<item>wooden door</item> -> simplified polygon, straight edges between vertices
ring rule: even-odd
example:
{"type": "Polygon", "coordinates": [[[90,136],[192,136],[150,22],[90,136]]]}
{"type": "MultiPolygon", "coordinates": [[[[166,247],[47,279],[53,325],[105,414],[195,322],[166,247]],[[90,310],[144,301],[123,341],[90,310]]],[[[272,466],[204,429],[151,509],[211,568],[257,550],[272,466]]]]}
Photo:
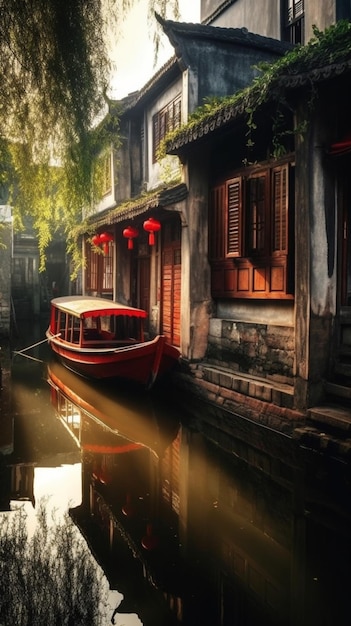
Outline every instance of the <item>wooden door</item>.
{"type": "Polygon", "coordinates": [[[338,334],[334,349],[335,356],[334,361],[334,374],[341,377],[343,384],[347,386],[351,386],[351,185],[349,181],[349,166],[351,166],[351,162],[349,158],[345,163],[342,172],[340,180],[339,198],[340,204],[340,226],[339,235],[340,249],[339,290],[339,303],[336,327],[338,334]]]}
{"type": "Polygon", "coordinates": [[[181,253],[180,230],[180,223],[177,217],[177,221],[173,221],[165,225],[163,229],[162,281],[162,301],[161,324],[161,331],[170,343],[176,346],[180,347],[180,321],[181,317],[180,313],[181,305],[181,253]]]}

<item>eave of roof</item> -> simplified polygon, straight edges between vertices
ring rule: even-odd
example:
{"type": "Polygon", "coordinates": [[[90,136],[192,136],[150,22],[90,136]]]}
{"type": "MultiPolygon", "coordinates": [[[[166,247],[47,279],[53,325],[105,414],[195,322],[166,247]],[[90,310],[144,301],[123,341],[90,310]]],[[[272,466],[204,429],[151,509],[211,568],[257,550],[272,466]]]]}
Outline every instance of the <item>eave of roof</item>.
{"type": "Polygon", "coordinates": [[[142,108],[148,100],[152,99],[160,92],[166,88],[175,80],[182,75],[176,56],[172,56],[151,78],[140,90],[133,92],[129,94],[121,100],[109,100],[109,110],[112,115],[116,112],[119,115],[129,114],[142,108]]]}
{"type": "Polygon", "coordinates": [[[178,183],[173,186],[156,190],[147,194],[140,195],[134,199],[111,208],[94,215],[89,220],[90,224],[96,228],[122,222],[133,219],[143,214],[152,209],[167,207],[175,203],[185,200],[188,194],[188,187],[183,183],[178,183]]]}

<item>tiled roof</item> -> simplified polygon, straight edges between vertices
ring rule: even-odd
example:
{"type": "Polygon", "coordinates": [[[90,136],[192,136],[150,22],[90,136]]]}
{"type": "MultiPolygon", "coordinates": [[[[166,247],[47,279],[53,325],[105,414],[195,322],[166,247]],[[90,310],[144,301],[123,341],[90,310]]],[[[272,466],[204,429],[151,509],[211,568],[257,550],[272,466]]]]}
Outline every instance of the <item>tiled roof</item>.
{"type": "Polygon", "coordinates": [[[280,54],[292,49],[292,44],[250,32],[245,28],[228,28],[181,22],[177,22],[169,20],[165,20],[156,13],[156,18],[162,26],[170,41],[176,51],[180,38],[197,39],[199,40],[204,39],[214,42],[218,42],[236,44],[253,48],[257,48],[280,54]]]}
{"type": "Polygon", "coordinates": [[[176,56],[172,56],[151,78],[139,91],[135,92],[125,108],[125,110],[133,108],[141,104],[148,98],[153,96],[155,90],[159,91],[168,86],[173,79],[181,75],[181,73],[176,56]]]}
{"type": "Polygon", "coordinates": [[[253,49],[259,49],[282,55],[292,48],[291,44],[249,32],[246,28],[228,28],[208,26],[201,24],[178,22],[164,19],[155,13],[156,18],[163,28],[175,50],[176,55],[171,57],[150,79],[140,90],[130,94],[121,101],[124,113],[144,104],[148,98],[153,97],[155,92],[167,87],[174,78],[181,75],[179,62],[183,57],[180,48],[180,39],[207,40],[211,42],[244,46],[253,49]]]}

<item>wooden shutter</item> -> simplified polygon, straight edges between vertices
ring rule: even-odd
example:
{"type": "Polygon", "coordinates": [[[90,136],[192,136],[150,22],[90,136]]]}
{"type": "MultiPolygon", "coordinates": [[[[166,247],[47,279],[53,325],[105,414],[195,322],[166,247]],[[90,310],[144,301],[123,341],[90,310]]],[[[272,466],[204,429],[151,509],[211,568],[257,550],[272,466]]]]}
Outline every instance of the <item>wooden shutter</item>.
{"type": "Polygon", "coordinates": [[[173,122],[173,126],[172,129],[175,129],[180,127],[181,123],[181,97],[180,97],[175,100],[173,108],[174,112],[173,122]]]}
{"type": "Polygon", "coordinates": [[[90,245],[86,243],[85,249],[86,251],[86,259],[87,263],[86,274],[86,288],[88,292],[97,291],[98,289],[98,268],[99,254],[95,253],[90,245]]]}
{"type": "Polygon", "coordinates": [[[159,117],[157,112],[153,117],[152,119],[153,135],[153,146],[152,150],[153,158],[153,162],[156,162],[157,158],[157,151],[160,141],[160,136],[159,117]]]}
{"type": "Polygon", "coordinates": [[[173,242],[169,247],[165,247],[163,253],[162,282],[162,332],[171,344],[178,346],[180,345],[180,326],[181,318],[180,314],[181,304],[181,260],[180,239],[179,242],[173,242]]]}
{"type": "Polygon", "coordinates": [[[240,176],[227,182],[227,237],[226,256],[235,257],[239,257],[243,256],[242,235],[243,226],[242,221],[242,180],[240,176]]]}
{"type": "Polygon", "coordinates": [[[226,188],[225,183],[221,185],[217,186],[211,190],[210,203],[209,235],[209,251],[211,260],[217,260],[224,259],[226,254],[225,239],[226,215],[226,188]]]}
{"type": "Polygon", "coordinates": [[[251,255],[262,255],[266,253],[268,249],[267,232],[266,226],[268,217],[267,212],[269,208],[268,195],[268,189],[269,177],[266,171],[249,177],[247,183],[247,204],[246,208],[247,222],[247,231],[248,253],[251,255]]]}
{"type": "Polygon", "coordinates": [[[287,253],[288,249],[288,200],[289,196],[288,183],[288,165],[286,165],[273,169],[272,174],[272,249],[273,253],[287,253]]]}

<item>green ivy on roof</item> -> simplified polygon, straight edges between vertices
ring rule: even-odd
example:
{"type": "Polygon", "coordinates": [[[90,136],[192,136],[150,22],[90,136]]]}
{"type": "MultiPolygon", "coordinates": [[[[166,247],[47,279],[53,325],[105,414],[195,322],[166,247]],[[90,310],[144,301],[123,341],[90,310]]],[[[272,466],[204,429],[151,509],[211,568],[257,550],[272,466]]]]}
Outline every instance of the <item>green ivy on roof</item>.
{"type": "Polygon", "coordinates": [[[188,143],[197,139],[221,126],[225,123],[243,114],[249,117],[265,103],[281,98],[286,89],[292,89],[324,80],[351,69],[351,23],[345,20],[341,20],[324,31],[320,31],[314,26],[314,37],[305,46],[298,46],[274,63],[263,63],[258,66],[262,73],[254,80],[252,84],[241,91],[226,97],[208,99],[199,107],[191,115],[187,124],[167,135],[162,149],[162,153],[171,153],[188,143]]]}

